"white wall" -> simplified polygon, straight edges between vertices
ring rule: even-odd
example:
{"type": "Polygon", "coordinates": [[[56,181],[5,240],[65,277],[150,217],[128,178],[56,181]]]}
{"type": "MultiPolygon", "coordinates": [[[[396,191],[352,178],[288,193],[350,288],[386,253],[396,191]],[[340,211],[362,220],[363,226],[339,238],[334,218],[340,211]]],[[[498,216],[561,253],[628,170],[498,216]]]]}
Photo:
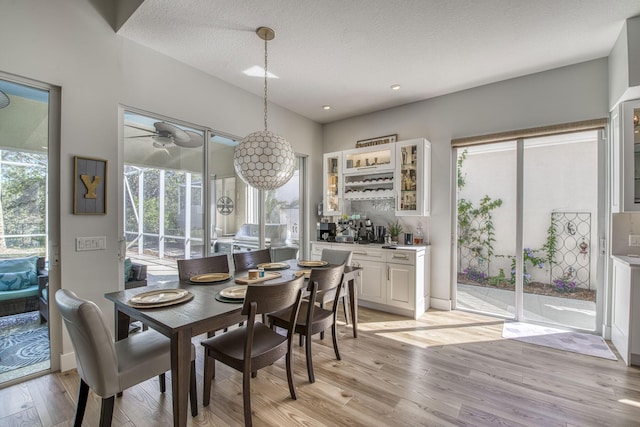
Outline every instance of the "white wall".
{"type": "MultiPolygon", "coordinates": [[[[109,325],[113,324],[113,306],[102,296],[106,292],[117,290],[122,280],[118,257],[118,248],[121,196],[122,148],[119,142],[118,105],[123,104],[239,136],[263,128],[262,99],[129,41],[117,35],[91,3],[95,3],[104,11],[112,11],[111,1],[69,0],[22,0],[2,2],[0,13],[0,70],[6,72],[60,86],[62,90],[60,205],[61,211],[60,273],[62,286],[96,302],[103,310],[109,325]],[[80,216],[72,214],[72,163],[74,154],[107,159],[109,163],[107,216],[80,216]],[[106,251],[75,252],[75,238],[79,236],[107,236],[106,251]]],[[[322,126],[284,109],[272,105],[269,110],[270,129],[288,139],[296,152],[321,159],[322,126]]],[[[310,176],[321,176],[321,160],[311,162],[310,176]]],[[[321,183],[310,180],[312,193],[321,194],[321,183]]],[[[69,342],[64,342],[63,353],[72,352],[69,342]]],[[[315,216],[309,216],[310,223],[315,225],[315,216]]]]}
{"type": "Polygon", "coordinates": [[[455,138],[607,117],[608,113],[608,73],[607,58],[596,60],[505,81],[325,125],[324,130],[324,152],[332,152],[354,147],[357,140],[378,136],[397,133],[400,140],[426,136],[432,143],[432,215],[428,222],[432,249],[432,306],[445,308],[449,305],[451,297],[451,223],[452,213],[451,174],[452,159],[450,141],[455,138]]]}

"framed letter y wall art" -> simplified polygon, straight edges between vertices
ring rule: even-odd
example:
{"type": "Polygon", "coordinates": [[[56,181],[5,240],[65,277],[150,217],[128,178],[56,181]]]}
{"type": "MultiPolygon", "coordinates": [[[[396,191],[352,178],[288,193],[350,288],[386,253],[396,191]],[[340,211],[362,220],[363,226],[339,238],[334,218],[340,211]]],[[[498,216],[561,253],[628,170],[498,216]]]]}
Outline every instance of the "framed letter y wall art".
{"type": "Polygon", "coordinates": [[[107,161],[105,160],[74,156],[74,185],[73,214],[106,214],[107,187],[106,183],[107,179],[107,161]]]}

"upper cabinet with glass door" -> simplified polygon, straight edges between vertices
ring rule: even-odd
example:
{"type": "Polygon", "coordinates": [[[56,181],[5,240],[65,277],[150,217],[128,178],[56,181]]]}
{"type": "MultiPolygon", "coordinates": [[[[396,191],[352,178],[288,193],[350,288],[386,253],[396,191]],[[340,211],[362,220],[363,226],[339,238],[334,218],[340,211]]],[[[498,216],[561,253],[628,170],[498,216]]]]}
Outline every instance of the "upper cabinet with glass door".
{"type": "Polygon", "coordinates": [[[611,174],[611,202],[612,212],[640,211],[640,99],[621,103],[611,112],[611,174]]]}
{"type": "Polygon", "coordinates": [[[396,143],[396,170],[395,177],[397,190],[396,205],[396,216],[426,216],[430,215],[430,172],[431,146],[430,142],[423,138],[404,141],[400,141],[396,143]]]}
{"type": "Polygon", "coordinates": [[[342,152],[335,152],[333,153],[327,153],[323,155],[323,172],[323,216],[329,216],[340,215],[342,212],[342,152]]]}
{"type": "Polygon", "coordinates": [[[360,148],[343,151],[343,174],[347,175],[352,174],[362,175],[372,173],[370,174],[389,171],[393,171],[395,167],[395,144],[390,143],[375,146],[360,148]]]}

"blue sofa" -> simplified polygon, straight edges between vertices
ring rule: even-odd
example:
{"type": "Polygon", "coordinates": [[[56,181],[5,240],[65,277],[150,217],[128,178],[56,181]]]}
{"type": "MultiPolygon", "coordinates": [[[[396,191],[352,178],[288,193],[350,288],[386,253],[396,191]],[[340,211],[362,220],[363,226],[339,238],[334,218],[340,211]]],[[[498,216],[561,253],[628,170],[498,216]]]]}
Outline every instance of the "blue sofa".
{"type": "Polygon", "coordinates": [[[40,309],[40,303],[39,301],[41,296],[48,299],[48,295],[42,295],[43,290],[46,291],[46,285],[48,281],[48,275],[45,265],[45,257],[32,256],[24,258],[0,259],[0,316],[6,316],[31,311],[35,311],[40,309]]]}

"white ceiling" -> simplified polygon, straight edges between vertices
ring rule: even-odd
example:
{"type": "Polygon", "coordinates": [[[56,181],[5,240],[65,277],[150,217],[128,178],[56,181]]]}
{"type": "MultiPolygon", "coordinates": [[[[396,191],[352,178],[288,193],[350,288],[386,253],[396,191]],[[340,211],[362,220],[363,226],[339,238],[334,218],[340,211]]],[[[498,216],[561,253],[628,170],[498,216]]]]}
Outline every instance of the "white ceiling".
{"type": "Polygon", "coordinates": [[[280,0],[145,0],[117,33],[259,96],[263,95],[263,78],[247,77],[242,71],[256,65],[264,65],[264,43],[254,32],[258,26],[268,26],[275,30],[276,38],[268,44],[269,70],[280,78],[268,80],[270,101],[320,123],[324,123],[421,100],[493,82],[603,57],[608,55],[626,19],[640,14],[640,2],[635,0],[280,0]],[[392,84],[402,85],[399,91],[389,89],[392,84]],[[329,111],[321,109],[324,104],[332,105],[329,111]]]}

